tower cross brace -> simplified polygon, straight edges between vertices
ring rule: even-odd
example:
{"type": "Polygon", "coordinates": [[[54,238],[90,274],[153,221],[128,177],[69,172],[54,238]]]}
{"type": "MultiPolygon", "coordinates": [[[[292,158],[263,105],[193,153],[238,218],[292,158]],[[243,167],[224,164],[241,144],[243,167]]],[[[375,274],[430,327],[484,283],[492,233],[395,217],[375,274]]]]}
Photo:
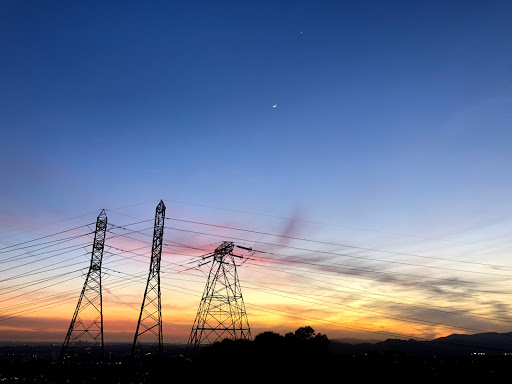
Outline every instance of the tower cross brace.
{"type": "Polygon", "coordinates": [[[160,356],[163,356],[163,340],[162,325],[161,302],[160,275],[160,267],[163,239],[165,215],[165,206],[162,199],[156,208],[154,225],[154,229],[151,258],[149,272],[144,296],[132,346],[131,353],[132,357],[141,349],[143,341],[141,337],[147,338],[149,335],[153,340],[152,349],[157,349],[160,356]]]}
{"type": "Polygon", "coordinates": [[[89,270],[87,275],[74,313],[61,350],[61,361],[66,360],[69,346],[75,346],[80,342],[93,342],[92,348],[88,348],[87,353],[103,361],[104,355],[103,323],[102,300],[102,284],[101,280],[102,276],[101,268],[107,225],[107,218],[104,208],[100,213],[97,218],[96,226],[89,270]]]}
{"type": "Polygon", "coordinates": [[[233,254],[234,242],[224,242],[214,251],[213,259],[208,278],[196,316],[189,339],[187,349],[196,353],[199,346],[212,344],[225,338],[236,340],[241,339],[251,339],[251,333],[237,271],[236,259],[243,258],[233,254]]]}

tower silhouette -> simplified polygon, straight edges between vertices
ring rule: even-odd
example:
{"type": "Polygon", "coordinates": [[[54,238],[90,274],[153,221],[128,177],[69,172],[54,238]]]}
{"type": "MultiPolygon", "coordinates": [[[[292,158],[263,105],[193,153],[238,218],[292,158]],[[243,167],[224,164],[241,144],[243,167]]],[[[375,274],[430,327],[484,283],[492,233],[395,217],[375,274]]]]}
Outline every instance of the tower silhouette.
{"type": "Polygon", "coordinates": [[[224,242],[213,252],[213,259],[208,278],[197,313],[188,342],[187,350],[195,353],[200,345],[208,345],[226,338],[233,339],[251,339],[251,334],[238,276],[236,259],[241,260],[242,256],[233,254],[234,242],[224,242]]]}
{"type": "Polygon", "coordinates": [[[101,268],[107,225],[107,217],[104,209],[98,214],[96,226],[89,270],[65,339],[61,351],[61,362],[70,356],[70,347],[82,347],[75,350],[75,354],[80,355],[86,355],[88,359],[98,359],[103,361],[104,355],[103,325],[102,302],[101,268]]]}
{"type": "Polygon", "coordinates": [[[166,208],[162,199],[156,208],[154,225],[154,229],[151,258],[148,278],[134,339],[131,352],[132,357],[139,351],[143,349],[142,344],[146,342],[152,343],[152,350],[157,349],[160,356],[163,356],[163,341],[162,326],[161,303],[160,276],[160,266],[163,238],[165,211],[166,208]]]}

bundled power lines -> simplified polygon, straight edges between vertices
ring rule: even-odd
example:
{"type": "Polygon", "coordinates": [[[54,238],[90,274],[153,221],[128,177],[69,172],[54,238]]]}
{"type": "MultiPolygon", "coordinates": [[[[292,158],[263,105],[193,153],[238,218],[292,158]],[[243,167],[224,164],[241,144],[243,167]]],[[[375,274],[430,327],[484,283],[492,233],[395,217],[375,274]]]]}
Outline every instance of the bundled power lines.
{"type": "MultiPolygon", "coordinates": [[[[221,242],[229,239],[252,250],[245,258],[245,276],[239,284],[256,301],[245,303],[251,313],[316,321],[330,327],[397,337],[405,335],[390,330],[385,324],[405,324],[407,329],[421,328],[419,333],[433,329],[469,332],[484,332],[509,325],[508,307],[499,305],[502,297],[510,294],[510,266],[481,261],[473,261],[384,250],[326,241],[186,219],[170,216],[162,227],[161,286],[177,294],[201,297],[200,285],[204,284],[205,255],[210,255],[221,242]],[[203,245],[191,244],[190,238],[210,239],[203,245]],[[309,312],[312,308],[329,316],[316,316],[309,312]],[[367,327],[349,319],[367,319],[367,327]],[[262,298],[270,302],[287,304],[261,305],[262,298]],[[343,314],[346,320],[340,320],[336,313],[343,314]],[[411,292],[419,294],[416,300],[411,292]],[[387,256],[399,256],[399,260],[387,256]]],[[[50,291],[86,276],[85,258],[94,232],[88,224],[1,248],[0,302],[2,306],[0,322],[45,310],[76,299],[76,288],[54,293],[50,291]],[[20,301],[37,293],[36,299],[20,301]]],[[[106,227],[104,258],[102,276],[108,277],[108,288],[119,292],[147,281],[142,266],[147,266],[149,253],[155,243],[151,239],[149,219],[120,225],[109,223],[106,227]],[[139,272],[133,272],[132,265],[138,265],[139,272]]]]}

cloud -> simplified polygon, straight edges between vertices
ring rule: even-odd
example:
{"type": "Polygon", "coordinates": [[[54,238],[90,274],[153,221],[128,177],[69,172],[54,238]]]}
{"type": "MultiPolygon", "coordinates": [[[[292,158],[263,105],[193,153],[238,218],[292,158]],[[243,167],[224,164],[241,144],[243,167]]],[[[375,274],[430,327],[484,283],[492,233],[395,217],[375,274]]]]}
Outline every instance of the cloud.
{"type": "Polygon", "coordinates": [[[127,306],[133,309],[137,310],[141,309],[134,303],[125,301],[120,297],[111,291],[106,285],[107,284],[102,284],[102,290],[113,296],[117,301],[117,302],[127,306]]]}
{"type": "Polygon", "coordinates": [[[301,211],[296,207],[290,218],[286,219],[286,223],[281,231],[281,235],[279,238],[279,244],[284,245],[289,244],[291,240],[290,237],[295,237],[299,234],[303,224],[302,220],[303,216],[301,211]]]}

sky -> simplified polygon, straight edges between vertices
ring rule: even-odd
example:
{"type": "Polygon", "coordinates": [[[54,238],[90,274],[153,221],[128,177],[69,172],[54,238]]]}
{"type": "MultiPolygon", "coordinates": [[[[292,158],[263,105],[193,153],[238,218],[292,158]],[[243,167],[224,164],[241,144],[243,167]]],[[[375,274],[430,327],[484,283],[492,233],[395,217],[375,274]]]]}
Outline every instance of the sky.
{"type": "Polygon", "coordinates": [[[512,95],[511,3],[507,1],[314,1],[66,2],[4,1],[0,3],[0,289],[0,341],[63,341],[89,264],[94,223],[101,209],[106,209],[109,223],[105,261],[104,308],[106,342],[132,340],[148,271],[154,210],[161,198],[166,205],[163,292],[164,341],[186,342],[209,270],[194,259],[227,240],[259,250],[238,270],[253,334],[267,329],[285,333],[307,324],[331,337],[382,339],[395,335],[425,339],[456,333],[509,332],[512,231],[511,179],[512,95]],[[79,237],[43,245],[42,237],[70,230],[49,240],[79,237]],[[138,276],[131,286],[116,286],[123,276],[138,276]],[[139,232],[121,237],[125,227],[139,232]]]}

